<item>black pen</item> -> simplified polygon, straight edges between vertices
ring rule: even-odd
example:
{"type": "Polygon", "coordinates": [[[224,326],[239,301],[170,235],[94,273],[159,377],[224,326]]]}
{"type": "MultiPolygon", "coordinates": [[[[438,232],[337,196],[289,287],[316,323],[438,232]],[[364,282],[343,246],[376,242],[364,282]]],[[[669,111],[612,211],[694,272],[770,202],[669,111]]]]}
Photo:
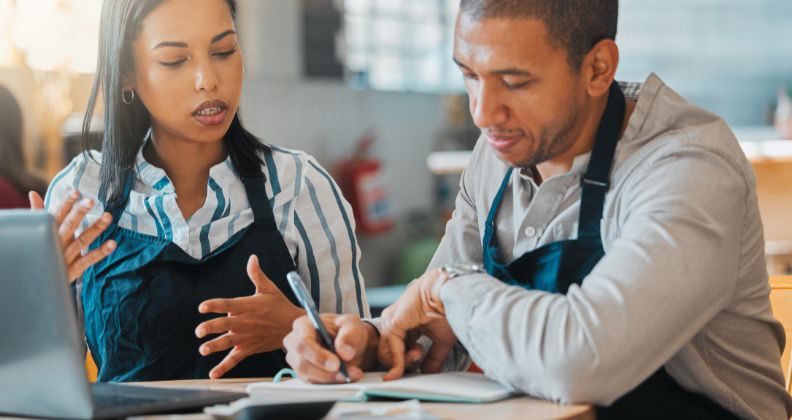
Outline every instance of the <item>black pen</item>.
{"type": "MultiPolygon", "coordinates": [[[[327,348],[337,356],[333,342],[328,333],[321,320],[316,306],[314,302],[297,272],[292,271],[287,274],[287,279],[291,288],[301,305],[304,309],[326,348],[327,348]]],[[[340,372],[343,376],[346,383],[352,382],[343,361],[339,356],[340,364],[340,372]]]]}

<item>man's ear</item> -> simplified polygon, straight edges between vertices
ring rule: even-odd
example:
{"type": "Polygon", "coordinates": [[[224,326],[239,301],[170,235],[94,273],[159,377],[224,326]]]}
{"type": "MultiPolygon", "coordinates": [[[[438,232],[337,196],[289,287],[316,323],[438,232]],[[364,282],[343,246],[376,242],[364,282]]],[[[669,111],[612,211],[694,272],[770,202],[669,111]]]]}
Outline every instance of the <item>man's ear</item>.
{"type": "Polygon", "coordinates": [[[605,39],[597,43],[584,58],[581,68],[582,74],[587,87],[588,94],[592,97],[600,97],[608,93],[610,86],[613,82],[618,67],[619,59],[619,51],[615,42],[609,39],[605,39]]]}

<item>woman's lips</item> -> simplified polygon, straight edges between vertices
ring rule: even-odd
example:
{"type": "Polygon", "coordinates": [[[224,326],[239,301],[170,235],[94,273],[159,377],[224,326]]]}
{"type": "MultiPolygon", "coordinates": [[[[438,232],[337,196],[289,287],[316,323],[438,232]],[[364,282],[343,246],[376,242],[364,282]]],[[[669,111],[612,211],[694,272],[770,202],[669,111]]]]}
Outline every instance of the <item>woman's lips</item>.
{"type": "Polygon", "coordinates": [[[222,124],[228,115],[228,111],[226,108],[219,106],[210,106],[212,107],[207,107],[193,113],[193,118],[203,125],[210,127],[222,124]]]}
{"type": "Polygon", "coordinates": [[[228,113],[226,105],[220,101],[215,101],[202,104],[192,115],[199,123],[205,126],[210,127],[222,124],[226,120],[228,113]]]}

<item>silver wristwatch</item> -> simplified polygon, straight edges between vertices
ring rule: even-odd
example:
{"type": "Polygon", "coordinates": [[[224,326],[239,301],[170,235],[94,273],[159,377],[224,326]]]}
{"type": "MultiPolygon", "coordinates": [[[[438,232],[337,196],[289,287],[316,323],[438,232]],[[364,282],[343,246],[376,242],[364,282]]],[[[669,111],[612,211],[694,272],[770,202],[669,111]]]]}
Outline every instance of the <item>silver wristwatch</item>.
{"type": "Polygon", "coordinates": [[[447,274],[449,280],[460,276],[478,273],[485,273],[484,267],[479,264],[467,263],[453,263],[442,266],[441,270],[447,274]]]}

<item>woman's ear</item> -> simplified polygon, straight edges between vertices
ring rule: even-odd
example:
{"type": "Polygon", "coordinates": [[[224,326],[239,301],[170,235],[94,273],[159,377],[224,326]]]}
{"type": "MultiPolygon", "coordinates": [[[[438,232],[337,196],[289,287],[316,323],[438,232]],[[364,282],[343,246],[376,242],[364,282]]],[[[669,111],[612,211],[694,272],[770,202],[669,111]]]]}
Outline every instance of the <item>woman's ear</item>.
{"type": "Polygon", "coordinates": [[[599,97],[608,93],[610,86],[613,82],[619,62],[619,51],[615,42],[609,39],[605,39],[597,43],[585,57],[582,66],[589,95],[593,97],[599,97]]]}
{"type": "Polygon", "coordinates": [[[134,75],[128,72],[124,72],[122,76],[122,83],[121,85],[123,90],[134,90],[137,88],[134,75]]]}

